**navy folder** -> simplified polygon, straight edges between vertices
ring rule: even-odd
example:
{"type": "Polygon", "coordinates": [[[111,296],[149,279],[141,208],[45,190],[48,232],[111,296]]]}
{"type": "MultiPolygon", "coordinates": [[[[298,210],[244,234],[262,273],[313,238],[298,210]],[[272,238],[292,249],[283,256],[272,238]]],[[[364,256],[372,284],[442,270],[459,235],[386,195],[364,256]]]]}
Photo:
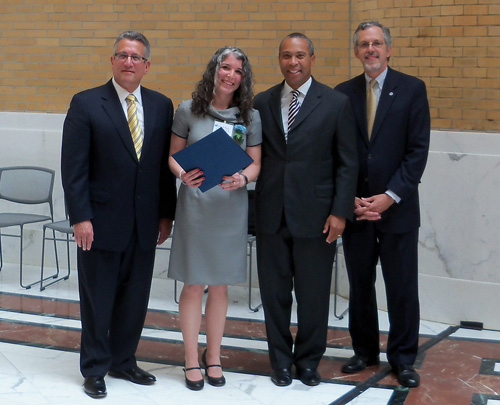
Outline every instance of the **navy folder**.
{"type": "Polygon", "coordinates": [[[219,184],[223,181],[222,176],[230,176],[251,164],[253,160],[221,127],[210,134],[180,151],[172,155],[177,162],[186,172],[198,168],[202,170],[205,179],[199,189],[204,192],[219,184]]]}

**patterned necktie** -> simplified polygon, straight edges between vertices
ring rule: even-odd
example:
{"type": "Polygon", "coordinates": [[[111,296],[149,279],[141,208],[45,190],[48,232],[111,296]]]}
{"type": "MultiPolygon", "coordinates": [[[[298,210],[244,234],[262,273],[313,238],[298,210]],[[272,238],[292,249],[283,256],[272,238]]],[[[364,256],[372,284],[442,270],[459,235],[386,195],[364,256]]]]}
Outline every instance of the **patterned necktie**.
{"type": "Polygon", "coordinates": [[[377,101],[374,89],[375,84],[377,83],[375,79],[372,79],[369,84],[369,88],[367,90],[367,119],[368,139],[370,139],[377,108],[377,101]]]}
{"type": "Polygon", "coordinates": [[[127,113],[128,119],[128,123],[138,160],[139,158],[140,160],[143,143],[143,136],[142,132],[137,115],[136,97],[132,94],[130,94],[126,97],[126,101],[128,106],[127,113]]]}
{"type": "Polygon", "coordinates": [[[299,90],[293,90],[292,93],[292,99],[289,106],[288,115],[288,131],[289,131],[292,124],[293,123],[300,108],[298,101],[299,90]]]}

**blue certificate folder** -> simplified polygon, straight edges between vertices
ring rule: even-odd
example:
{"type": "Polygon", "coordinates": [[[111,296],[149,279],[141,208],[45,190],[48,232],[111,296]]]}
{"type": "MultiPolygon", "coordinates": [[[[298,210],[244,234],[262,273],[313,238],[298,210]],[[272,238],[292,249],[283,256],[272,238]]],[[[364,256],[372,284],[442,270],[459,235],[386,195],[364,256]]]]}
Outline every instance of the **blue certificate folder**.
{"type": "Polygon", "coordinates": [[[172,155],[172,156],[186,172],[198,168],[202,170],[205,179],[199,189],[204,192],[219,184],[223,181],[222,176],[230,176],[251,164],[253,160],[221,127],[215,131],[184,149],[172,155]]]}

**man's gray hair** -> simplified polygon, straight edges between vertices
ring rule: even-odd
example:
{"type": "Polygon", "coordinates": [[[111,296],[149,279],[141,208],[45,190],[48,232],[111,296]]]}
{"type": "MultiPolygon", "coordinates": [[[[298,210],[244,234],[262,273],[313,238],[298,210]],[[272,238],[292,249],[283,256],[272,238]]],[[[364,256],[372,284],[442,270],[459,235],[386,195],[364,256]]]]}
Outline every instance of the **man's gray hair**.
{"type": "Polygon", "coordinates": [[[138,32],[134,31],[126,31],[122,33],[121,33],[116,39],[114,43],[114,53],[116,53],[117,44],[121,41],[121,40],[126,39],[133,41],[138,41],[142,43],[145,47],[145,53],[144,57],[148,59],[150,58],[151,50],[150,44],[147,38],[142,34],[138,32]]]}
{"type": "Polygon", "coordinates": [[[359,35],[359,31],[362,31],[373,26],[378,27],[382,29],[386,46],[388,49],[392,44],[392,40],[389,28],[386,27],[379,22],[373,20],[371,21],[367,21],[361,22],[355,31],[353,37],[353,45],[354,49],[357,49],[358,43],[357,43],[359,35]]]}

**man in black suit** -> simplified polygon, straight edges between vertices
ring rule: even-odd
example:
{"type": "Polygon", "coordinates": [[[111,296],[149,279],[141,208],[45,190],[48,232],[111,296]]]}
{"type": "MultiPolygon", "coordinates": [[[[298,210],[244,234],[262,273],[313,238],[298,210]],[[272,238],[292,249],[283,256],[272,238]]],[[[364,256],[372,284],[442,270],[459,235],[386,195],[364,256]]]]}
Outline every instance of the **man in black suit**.
{"type": "Polygon", "coordinates": [[[254,104],[261,116],[263,129],[262,166],[256,187],[256,217],[258,272],[265,317],[270,360],[273,371],[271,377],[274,384],[284,386],[291,384],[291,366],[295,365],[298,378],[306,385],[318,385],[321,378],[317,368],[326,347],[332,269],[337,240],[344,230],[346,218],[352,218],[357,170],[357,160],[353,118],[348,97],[316,81],[310,74],[315,60],[313,44],[304,34],[292,33],[282,40],[279,49],[279,63],[285,81],[256,96],[254,104]],[[298,331],[294,342],[290,329],[293,288],[297,303],[298,331]]]}
{"type": "Polygon", "coordinates": [[[360,171],[354,204],[357,220],[347,224],[343,239],[345,256],[350,285],[349,312],[349,326],[355,355],[341,368],[344,373],[354,373],[379,362],[379,334],[375,285],[376,266],[380,258],[385,283],[390,327],[387,351],[387,358],[402,385],[409,387],[418,387],[420,379],[413,366],[418,351],[419,315],[418,284],[418,230],[420,223],[418,186],[426,164],[430,137],[430,116],[425,84],[417,78],[400,73],[388,67],[392,43],[389,29],[374,20],[360,24],[354,34],[354,53],[364,66],[364,73],[338,86],[337,90],[344,93],[350,98],[355,117],[360,171]]]}
{"type": "Polygon", "coordinates": [[[113,78],[104,85],[76,94],[73,98],[64,123],[62,153],[62,178],[68,210],[78,248],[78,272],[82,329],[80,367],[85,380],[83,389],[90,397],[99,398],[107,395],[104,377],[108,372],[112,376],[147,385],[156,382],[155,376],[137,367],[135,355],[146,315],[152,277],[156,245],[164,242],[170,234],[175,211],[176,197],[175,179],[168,168],[168,157],[173,111],[172,101],[159,93],[140,86],[142,78],[150,68],[150,44],[142,34],[128,30],[117,37],[111,59],[113,78]]]}

